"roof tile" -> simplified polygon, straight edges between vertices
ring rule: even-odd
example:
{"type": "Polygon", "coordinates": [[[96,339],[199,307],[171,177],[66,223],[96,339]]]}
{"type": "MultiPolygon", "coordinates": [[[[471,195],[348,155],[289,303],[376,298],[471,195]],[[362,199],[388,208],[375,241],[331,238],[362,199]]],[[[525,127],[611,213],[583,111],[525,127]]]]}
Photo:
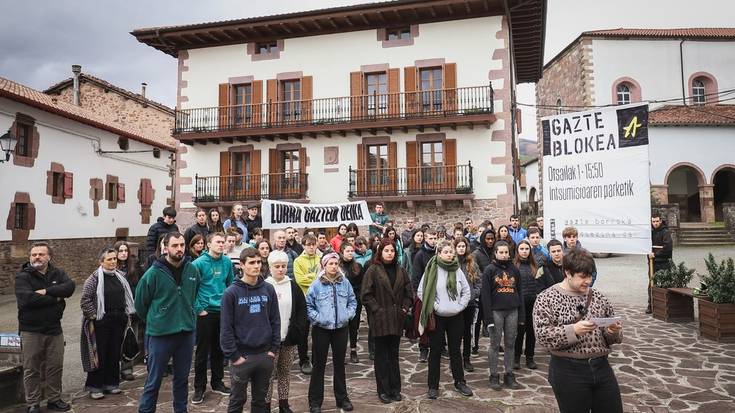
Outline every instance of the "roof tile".
{"type": "Polygon", "coordinates": [[[653,126],[735,126],[735,105],[715,104],[711,105],[698,106],[668,105],[650,112],[649,119],[649,123],[653,126]]]}
{"type": "Polygon", "coordinates": [[[660,29],[622,28],[610,29],[583,32],[581,36],[600,37],[630,37],[653,38],[693,38],[712,39],[717,38],[726,39],[735,38],[735,28],[682,28],[660,29]]]}

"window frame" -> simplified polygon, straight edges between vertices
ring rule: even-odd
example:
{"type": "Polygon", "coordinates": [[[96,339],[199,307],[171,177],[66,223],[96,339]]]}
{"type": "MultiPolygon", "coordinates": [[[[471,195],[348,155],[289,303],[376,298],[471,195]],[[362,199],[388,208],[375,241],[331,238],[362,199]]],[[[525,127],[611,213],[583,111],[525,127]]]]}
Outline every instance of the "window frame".
{"type": "Polygon", "coordinates": [[[236,124],[246,124],[252,122],[253,114],[253,99],[254,95],[252,82],[244,82],[246,83],[231,84],[231,100],[233,108],[233,113],[236,124]],[[243,103],[238,103],[238,98],[242,97],[243,103]],[[239,91],[244,88],[244,93],[240,94],[239,91]]]}
{"type": "Polygon", "coordinates": [[[257,42],[255,44],[254,54],[259,55],[267,55],[276,53],[279,51],[278,44],[278,40],[273,40],[269,41],[257,42]]]}
{"type": "Polygon", "coordinates": [[[33,124],[18,120],[16,126],[16,136],[17,142],[15,147],[14,156],[30,157],[31,155],[32,138],[33,128],[33,124]]]}
{"type": "Polygon", "coordinates": [[[301,77],[296,79],[284,79],[279,81],[278,96],[280,103],[280,120],[283,122],[295,122],[301,119],[302,114],[301,111],[303,92],[301,77]]]}
{"type": "Polygon", "coordinates": [[[420,94],[420,100],[419,104],[421,112],[435,112],[443,110],[443,89],[445,77],[443,64],[439,66],[434,66],[420,67],[418,70],[418,90],[420,94]],[[423,73],[428,73],[428,88],[424,87],[423,73]],[[439,74],[440,77],[437,79],[435,74],[439,74]],[[438,80],[439,87],[435,88],[438,80]]]}
{"type": "Polygon", "coordinates": [[[385,28],[385,36],[383,40],[391,42],[397,41],[408,40],[412,38],[411,27],[409,24],[409,26],[405,26],[389,28],[385,28]],[[391,36],[395,36],[392,39],[391,36]]]}
{"type": "Polygon", "coordinates": [[[388,113],[388,100],[389,88],[388,71],[376,71],[374,72],[363,72],[363,79],[366,97],[365,102],[365,111],[369,116],[384,115],[388,113]],[[371,80],[376,80],[376,76],[378,81],[371,84],[371,80]],[[371,91],[371,86],[375,90],[371,91]]]}
{"type": "Polygon", "coordinates": [[[703,105],[707,104],[707,88],[705,79],[702,77],[697,77],[692,80],[692,103],[696,105],[703,105]],[[697,93],[701,91],[701,94],[697,93]]]}
{"type": "Polygon", "coordinates": [[[28,204],[16,202],[15,204],[13,222],[13,230],[28,230],[28,204]]]}
{"type": "Polygon", "coordinates": [[[625,82],[620,82],[616,87],[616,105],[626,105],[632,103],[632,92],[630,86],[625,82]]]}

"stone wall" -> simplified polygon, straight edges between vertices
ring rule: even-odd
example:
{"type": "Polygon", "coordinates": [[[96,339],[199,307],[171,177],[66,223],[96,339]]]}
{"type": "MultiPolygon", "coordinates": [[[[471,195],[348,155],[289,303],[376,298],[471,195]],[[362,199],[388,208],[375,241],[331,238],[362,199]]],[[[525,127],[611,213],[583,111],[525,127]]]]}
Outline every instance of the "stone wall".
{"type": "MultiPolygon", "coordinates": [[[[536,88],[537,119],[538,153],[543,155],[543,136],[540,119],[546,116],[557,114],[557,101],[561,100],[561,106],[588,106],[593,104],[593,85],[594,79],[592,65],[592,43],[590,39],[581,39],[545,68],[536,88]]],[[[539,174],[539,185],[537,198],[540,200],[539,207],[542,211],[543,189],[542,175],[543,167],[543,157],[540,157],[538,162],[539,174]]],[[[582,109],[562,109],[563,113],[582,109]]]]}
{"type": "MultiPolygon", "coordinates": [[[[486,219],[490,219],[496,227],[500,224],[508,222],[509,218],[505,206],[499,208],[497,200],[473,200],[471,211],[467,210],[461,201],[444,201],[441,208],[437,207],[434,203],[423,202],[418,204],[415,210],[409,208],[404,204],[386,204],[386,211],[401,232],[407,218],[414,218],[418,228],[425,223],[430,224],[434,229],[439,225],[444,225],[449,232],[455,222],[463,222],[468,217],[472,219],[475,226],[486,219]]],[[[369,204],[370,211],[374,210],[374,204],[369,204]]]]}
{"type": "MultiPolygon", "coordinates": [[[[104,246],[111,246],[118,240],[114,236],[105,238],[71,239],[63,239],[49,240],[53,252],[52,263],[61,268],[76,282],[79,288],[91,272],[98,267],[98,253],[104,246]]],[[[23,264],[28,261],[29,246],[35,241],[22,242],[0,242],[0,294],[13,294],[15,276],[23,264]]],[[[130,237],[128,241],[143,246],[145,242],[145,237],[130,237]]]]}
{"type": "Polygon", "coordinates": [[[727,229],[731,234],[735,235],[735,203],[723,203],[722,207],[723,211],[723,218],[727,229]]]}
{"type": "Polygon", "coordinates": [[[678,238],[680,218],[679,204],[660,204],[658,205],[651,205],[651,212],[659,212],[663,218],[664,222],[668,227],[671,232],[674,244],[678,243],[678,238]]]}
{"type": "MultiPolygon", "coordinates": [[[[96,84],[83,79],[80,83],[80,102],[82,107],[110,121],[124,126],[138,132],[140,135],[148,137],[175,147],[177,142],[170,136],[174,125],[174,112],[166,112],[157,107],[150,105],[145,105],[139,102],[112,91],[108,91],[96,84]]],[[[73,90],[71,86],[59,91],[59,99],[69,103],[73,103],[73,90]]]]}

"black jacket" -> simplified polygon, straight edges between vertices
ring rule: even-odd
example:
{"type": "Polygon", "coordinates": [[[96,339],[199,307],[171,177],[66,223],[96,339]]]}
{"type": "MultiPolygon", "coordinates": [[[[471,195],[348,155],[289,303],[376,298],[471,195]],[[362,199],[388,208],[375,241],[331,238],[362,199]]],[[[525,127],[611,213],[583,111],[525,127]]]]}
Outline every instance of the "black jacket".
{"type": "Polygon", "coordinates": [[[414,294],[417,292],[419,284],[429,260],[435,255],[435,249],[429,246],[424,242],[421,247],[413,256],[411,279],[411,283],[413,288],[414,294]]]}
{"type": "Polygon", "coordinates": [[[473,257],[479,268],[481,272],[484,272],[486,268],[494,259],[494,252],[492,248],[487,248],[484,244],[485,237],[489,233],[494,233],[493,229],[487,229],[483,231],[478,241],[479,243],[477,248],[472,253],[473,257]]]}
{"type": "Polygon", "coordinates": [[[494,324],[493,314],[493,310],[507,310],[518,309],[518,321],[522,323],[525,319],[525,310],[523,290],[523,285],[519,270],[509,261],[502,262],[495,260],[487,267],[483,273],[481,294],[484,320],[488,325],[494,324]]]}
{"type": "Polygon", "coordinates": [[[654,263],[667,263],[672,257],[673,243],[670,231],[666,225],[662,223],[657,229],[652,228],[652,246],[657,247],[664,247],[662,248],[654,248],[654,263]]]}
{"type": "Polygon", "coordinates": [[[201,235],[204,239],[206,247],[206,238],[209,233],[209,229],[206,224],[201,226],[196,222],[188,228],[184,233],[185,243],[187,250],[192,238],[196,235],[201,235]]]}
{"type": "Polygon", "coordinates": [[[15,291],[18,309],[19,331],[33,332],[49,335],[57,335],[62,334],[61,321],[65,307],[64,299],[70,297],[74,292],[75,284],[62,269],[49,264],[47,272],[43,275],[32,267],[29,263],[25,263],[15,279],[15,291]],[[34,292],[45,288],[47,294],[43,295],[34,292]]]}
{"type": "Polygon", "coordinates": [[[286,338],[283,340],[282,345],[287,346],[299,345],[305,338],[306,340],[308,322],[305,296],[301,289],[295,281],[291,280],[291,295],[292,299],[291,314],[286,338]]]}
{"type": "MultiPolygon", "coordinates": [[[[178,227],[175,222],[170,225],[165,224],[163,217],[159,217],[156,223],[153,224],[149,229],[146,240],[146,254],[154,254],[157,247],[158,239],[163,235],[170,232],[179,232],[178,227]]],[[[144,256],[143,253],[139,255],[144,256]]]]}

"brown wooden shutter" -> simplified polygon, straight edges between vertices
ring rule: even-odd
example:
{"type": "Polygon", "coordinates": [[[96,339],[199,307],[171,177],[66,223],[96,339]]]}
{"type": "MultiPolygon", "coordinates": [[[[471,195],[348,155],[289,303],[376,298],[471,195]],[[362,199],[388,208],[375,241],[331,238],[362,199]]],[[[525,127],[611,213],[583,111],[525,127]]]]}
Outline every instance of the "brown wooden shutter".
{"type": "Polygon", "coordinates": [[[279,150],[270,147],[269,152],[269,169],[268,190],[266,191],[270,199],[278,199],[278,194],[280,193],[280,189],[278,184],[281,180],[279,160],[279,150]]]}
{"type": "Polygon", "coordinates": [[[443,65],[444,79],[443,105],[445,112],[455,112],[458,107],[456,87],[457,89],[456,68],[456,63],[447,63],[443,65]]]}
{"type": "Polygon", "coordinates": [[[220,168],[219,191],[219,197],[220,201],[229,200],[229,182],[231,173],[230,166],[230,152],[226,151],[222,151],[220,154],[220,168]]]}
{"type": "Polygon", "coordinates": [[[302,147],[299,150],[299,161],[300,170],[299,185],[298,198],[305,198],[305,195],[308,188],[308,184],[306,172],[307,161],[306,148],[302,147]]]}
{"type": "Polygon", "coordinates": [[[29,203],[27,204],[26,205],[26,224],[24,228],[25,229],[30,230],[35,228],[36,218],[36,210],[34,205],[30,203],[29,203]]]}
{"type": "Polygon", "coordinates": [[[417,150],[417,141],[406,141],[406,158],[407,174],[406,174],[408,194],[415,194],[419,188],[419,174],[417,150]]]}
{"type": "Polygon", "coordinates": [[[313,98],[313,76],[303,76],[301,79],[301,120],[309,122],[313,116],[312,112],[313,106],[312,102],[313,98]]]}
{"type": "Polygon", "coordinates": [[[263,121],[263,80],[256,80],[252,82],[252,122],[253,126],[259,126],[263,121]]]}
{"type": "Polygon", "coordinates": [[[276,79],[268,79],[266,83],[266,100],[268,111],[268,123],[272,124],[277,122],[278,118],[278,84],[276,79]]]}
{"type": "Polygon", "coordinates": [[[445,151],[444,156],[446,176],[446,188],[454,192],[457,186],[457,168],[456,145],[456,139],[445,139],[444,146],[445,151]]]}
{"type": "Polygon", "coordinates": [[[363,88],[362,84],[363,78],[363,72],[350,72],[350,98],[351,120],[358,120],[362,118],[364,110],[363,106],[363,88]]]}
{"type": "Polygon", "coordinates": [[[388,91],[389,95],[388,100],[388,113],[393,116],[400,114],[400,71],[397,67],[392,69],[388,69],[388,91]]]}
{"type": "Polygon", "coordinates": [[[73,196],[73,173],[69,172],[65,172],[64,175],[64,180],[63,197],[67,199],[71,199],[73,196]]]}
{"type": "Polygon", "coordinates": [[[364,193],[366,189],[365,185],[366,181],[366,170],[367,166],[365,156],[365,144],[357,144],[357,167],[356,171],[357,179],[356,177],[357,190],[358,194],[364,193]]]}
{"type": "Polygon", "coordinates": [[[230,127],[229,120],[230,119],[228,111],[229,99],[229,95],[230,91],[228,83],[219,84],[219,92],[218,90],[219,97],[218,101],[219,111],[219,129],[226,129],[230,127]]]}
{"type": "Polygon", "coordinates": [[[389,183],[389,190],[391,194],[395,194],[398,187],[397,183],[398,179],[397,170],[397,142],[389,142],[388,149],[388,165],[389,169],[388,173],[389,183]]]}
{"type": "Polygon", "coordinates": [[[406,94],[405,97],[405,112],[409,114],[418,113],[418,101],[419,103],[417,88],[417,71],[416,67],[404,67],[404,89],[406,94]]]}
{"type": "Polygon", "coordinates": [[[250,152],[251,162],[251,172],[249,189],[249,194],[252,198],[256,199],[260,199],[262,174],[261,173],[261,150],[255,150],[250,152]]]}
{"type": "Polygon", "coordinates": [[[117,185],[117,200],[120,204],[125,202],[125,184],[119,183],[117,185]]]}

